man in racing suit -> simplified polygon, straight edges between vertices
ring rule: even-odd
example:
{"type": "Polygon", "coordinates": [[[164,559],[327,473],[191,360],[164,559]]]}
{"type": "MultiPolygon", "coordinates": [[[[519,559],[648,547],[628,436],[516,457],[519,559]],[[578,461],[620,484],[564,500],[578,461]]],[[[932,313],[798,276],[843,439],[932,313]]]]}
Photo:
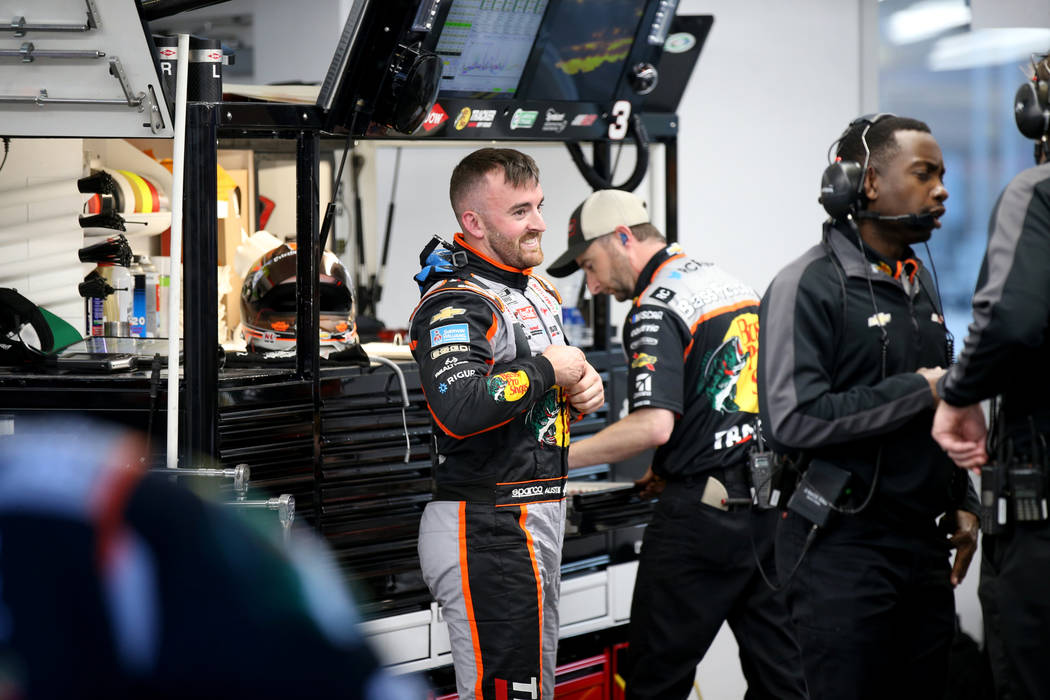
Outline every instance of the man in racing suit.
{"type": "Polygon", "coordinates": [[[558,629],[557,606],[565,512],[564,492],[570,420],[604,403],[602,382],[579,349],[566,346],[560,320],[560,299],[552,285],[531,272],[543,259],[539,242],[545,227],[540,211],[543,197],[534,160],[516,150],[485,148],[466,156],[453,171],[450,188],[451,203],[463,230],[451,245],[432,240],[421,256],[422,271],[416,276],[423,297],[411,318],[411,350],[420,367],[422,385],[436,428],[435,496],[422,517],[418,547],[425,581],[443,610],[448,626],[460,698],[553,698],[558,629]]]}
{"type": "Polygon", "coordinates": [[[764,434],[779,452],[802,450],[810,462],[777,535],[777,568],[782,578],[795,571],[788,584],[788,602],[797,631],[809,693],[814,700],[893,697],[942,698],[955,625],[953,589],[965,574],[975,546],[977,503],[972,489],[929,436],[935,404],[934,384],[950,360],[939,297],[928,273],[909,245],[927,240],[944,212],[943,164],[940,149],[923,122],[886,115],[856,120],[840,138],[838,155],[844,163],[857,163],[860,196],[847,217],[826,223],[822,242],[778,273],[762,301],[760,316],[759,400],[764,434]],[[819,524],[821,502],[833,501],[835,511],[819,524]],[[949,566],[949,546],[958,547],[954,567],[949,566]]]}
{"type": "Polygon", "coordinates": [[[758,348],[758,298],[754,291],[712,264],[692,260],[676,245],[670,245],[650,222],[643,201],[621,190],[601,190],[588,197],[569,219],[569,249],[547,271],[558,278],[582,267],[591,293],[611,293],[619,301],[635,299],[623,327],[623,346],[628,358],[629,414],[590,438],[573,442],[569,452],[570,467],[619,461],[656,447],[652,467],[640,483],[650,492],[662,491],[652,520],[645,532],[631,609],[626,698],[684,699],[691,693],[697,666],[725,620],[738,639],[749,698],[806,698],[799,654],[783,599],[763,582],[753,550],[771,572],[776,511],[749,512],[748,451],[754,444],[757,403],[755,372],[758,348]]]}
{"type": "MultiPolygon", "coordinates": [[[[979,401],[1001,394],[993,455],[998,460],[1012,453],[1013,459],[997,465],[1000,470],[1012,467],[1028,470],[1034,462],[1042,467],[1038,478],[1044,493],[1047,487],[1047,442],[1050,437],[1050,411],[1046,404],[1046,390],[1050,384],[1050,166],[1047,162],[1046,127],[1035,145],[1038,165],[1020,172],[1005,188],[991,216],[990,235],[973,302],[974,316],[958,364],[952,367],[938,386],[942,399],[934,418],[933,435],[959,466],[979,469],[988,462],[985,444],[987,428],[979,401]]],[[[983,482],[992,476],[992,469],[982,473],[982,489],[1009,506],[1004,531],[983,533],[979,595],[982,606],[986,642],[998,698],[1012,700],[1050,699],[1050,597],[1045,586],[1050,577],[1050,523],[1044,511],[1026,514],[1028,519],[1019,521],[1017,503],[1008,497],[1025,489],[1005,475],[1006,494],[983,482]]],[[[1043,88],[1050,79],[1048,56],[1043,56],[1034,69],[1043,88]]],[[[1041,89],[1032,81],[1018,91],[1017,103],[1024,102],[1026,92],[1041,89]]]]}

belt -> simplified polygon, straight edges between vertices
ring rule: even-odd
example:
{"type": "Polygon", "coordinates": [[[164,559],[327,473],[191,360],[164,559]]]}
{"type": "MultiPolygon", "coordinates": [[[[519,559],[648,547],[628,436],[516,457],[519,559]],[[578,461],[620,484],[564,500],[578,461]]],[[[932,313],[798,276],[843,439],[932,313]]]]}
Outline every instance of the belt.
{"type": "Polygon", "coordinates": [[[700,501],[716,508],[727,510],[747,509],[751,507],[752,497],[750,491],[748,468],[744,463],[727,467],[712,467],[698,473],[681,476],[672,476],[667,479],[669,487],[681,487],[687,489],[703,489],[700,501]],[[709,480],[716,482],[709,485],[709,480]]]}
{"type": "Polygon", "coordinates": [[[434,500],[445,501],[466,501],[476,503],[491,504],[495,506],[511,506],[562,500],[565,496],[567,476],[511,482],[501,482],[493,485],[459,484],[440,484],[435,487],[434,500]]]}

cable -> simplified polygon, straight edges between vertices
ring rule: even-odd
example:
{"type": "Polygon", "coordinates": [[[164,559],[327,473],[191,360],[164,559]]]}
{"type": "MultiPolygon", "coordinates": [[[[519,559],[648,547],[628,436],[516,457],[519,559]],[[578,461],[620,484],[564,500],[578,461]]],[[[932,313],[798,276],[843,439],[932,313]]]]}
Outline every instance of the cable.
{"type": "Polygon", "coordinates": [[[401,412],[406,445],[406,449],[404,463],[409,463],[411,456],[411,444],[407,424],[407,420],[406,409],[411,406],[407,391],[407,386],[403,373],[396,363],[384,357],[377,356],[368,358],[373,362],[389,367],[397,377],[400,385],[402,400],[401,412]]]}
{"type": "Polygon", "coordinates": [[[593,165],[587,163],[579,143],[569,142],[565,144],[573,160],[581,174],[593,190],[608,189],[619,189],[627,191],[632,191],[638,187],[648,170],[649,158],[649,136],[640,117],[636,112],[631,118],[630,122],[631,130],[637,149],[637,154],[634,172],[622,185],[615,185],[608,179],[598,174],[593,165]]]}
{"type": "Polygon", "coordinates": [[[0,163],[0,170],[2,170],[7,160],[11,141],[10,137],[3,137],[2,140],[3,141],[4,153],[3,159],[0,163]]]}
{"type": "Polygon", "coordinates": [[[939,281],[933,257],[927,242],[924,241],[924,245],[931,269],[937,296],[937,301],[934,305],[941,315],[946,335],[946,359],[949,366],[955,363],[955,345],[954,336],[947,325],[943,298],[939,286],[939,281]]]}

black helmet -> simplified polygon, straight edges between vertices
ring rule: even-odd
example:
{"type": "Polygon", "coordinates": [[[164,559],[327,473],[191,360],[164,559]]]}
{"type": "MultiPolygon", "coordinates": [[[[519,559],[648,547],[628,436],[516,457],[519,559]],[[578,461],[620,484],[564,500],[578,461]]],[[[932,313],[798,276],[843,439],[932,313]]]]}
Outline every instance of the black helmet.
{"type": "MultiPolygon", "coordinates": [[[[246,276],[241,291],[241,310],[244,336],[250,349],[258,351],[283,350],[294,350],[296,343],[296,290],[297,260],[295,243],[285,243],[265,254],[253,264],[246,276]]],[[[322,349],[337,350],[348,349],[359,344],[355,320],[356,306],[350,274],[340,260],[332,252],[324,251],[320,266],[320,344],[322,349]]]]}

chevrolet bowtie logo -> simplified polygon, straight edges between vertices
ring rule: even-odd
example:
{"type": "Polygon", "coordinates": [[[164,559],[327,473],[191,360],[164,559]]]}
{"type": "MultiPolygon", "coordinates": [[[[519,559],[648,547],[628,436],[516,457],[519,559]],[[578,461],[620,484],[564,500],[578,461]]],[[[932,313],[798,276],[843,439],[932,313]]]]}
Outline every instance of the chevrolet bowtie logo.
{"type": "Polygon", "coordinates": [[[442,309],[431,317],[431,324],[444,320],[446,320],[465,313],[465,309],[448,306],[442,309]]]}

